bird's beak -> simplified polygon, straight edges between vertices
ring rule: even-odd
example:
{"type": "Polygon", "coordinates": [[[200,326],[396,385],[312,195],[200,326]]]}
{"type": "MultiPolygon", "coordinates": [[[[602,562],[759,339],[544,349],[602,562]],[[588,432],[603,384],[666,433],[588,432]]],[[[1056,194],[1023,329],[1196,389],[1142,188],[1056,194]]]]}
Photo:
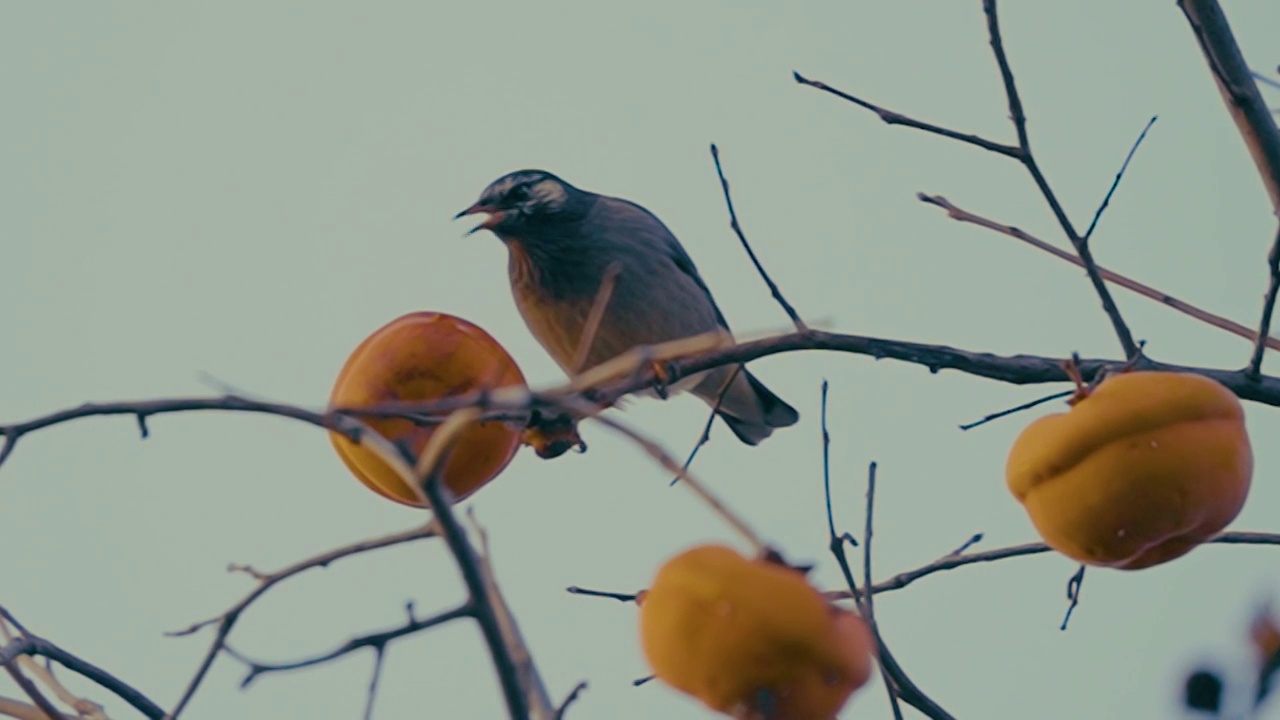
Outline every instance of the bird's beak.
{"type": "Polygon", "coordinates": [[[482,229],[490,229],[503,220],[504,212],[485,205],[478,201],[457,214],[452,218],[455,220],[460,219],[466,216],[478,213],[486,213],[490,215],[486,220],[467,232],[464,236],[468,236],[482,229]]]}

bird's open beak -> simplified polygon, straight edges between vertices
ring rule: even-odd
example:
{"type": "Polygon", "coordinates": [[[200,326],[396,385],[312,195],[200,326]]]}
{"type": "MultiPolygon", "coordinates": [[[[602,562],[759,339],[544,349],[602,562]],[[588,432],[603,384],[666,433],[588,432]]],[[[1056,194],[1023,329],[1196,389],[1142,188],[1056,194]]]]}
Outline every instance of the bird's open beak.
{"type": "Polygon", "coordinates": [[[478,201],[477,202],[456,214],[453,219],[455,220],[478,213],[486,213],[490,216],[481,223],[467,232],[464,236],[468,236],[482,229],[490,229],[496,225],[502,220],[505,213],[494,208],[484,205],[478,201]]]}

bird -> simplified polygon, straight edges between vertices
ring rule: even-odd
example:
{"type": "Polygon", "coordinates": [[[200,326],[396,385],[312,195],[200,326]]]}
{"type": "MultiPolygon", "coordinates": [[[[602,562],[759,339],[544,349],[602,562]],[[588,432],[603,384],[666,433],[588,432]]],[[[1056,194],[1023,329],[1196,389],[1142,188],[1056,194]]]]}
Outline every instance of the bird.
{"type": "MultiPolygon", "coordinates": [[[[511,172],[486,185],[475,202],[454,216],[454,221],[481,212],[489,216],[465,235],[487,229],[503,242],[508,252],[508,275],[515,304],[530,332],[569,377],[635,348],[715,332],[732,343],[728,324],[690,256],[667,226],[648,210],[634,202],[581,189],[545,170],[528,169],[511,172]],[[612,271],[614,283],[581,368],[573,366],[581,357],[578,347],[605,278],[612,271]]],[[[687,391],[705,401],[741,442],[755,447],[776,429],[797,424],[800,414],[740,364],[715,368],[680,380],[669,389],[672,394],[687,391]]]]}

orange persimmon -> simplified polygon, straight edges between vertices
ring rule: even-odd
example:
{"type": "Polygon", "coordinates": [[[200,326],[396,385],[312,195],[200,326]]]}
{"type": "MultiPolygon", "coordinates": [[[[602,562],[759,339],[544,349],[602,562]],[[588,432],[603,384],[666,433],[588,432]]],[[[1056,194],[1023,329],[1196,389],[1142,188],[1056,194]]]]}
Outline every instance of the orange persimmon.
{"type": "Polygon", "coordinates": [[[1250,488],[1253,462],[1241,404],[1233,393],[1216,381],[1198,374],[1133,370],[1109,376],[1091,391],[1080,387],[1069,411],[1042,417],[1027,426],[1011,447],[1006,466],[1007,484],[1048,546],[1084,564],[1130,570],[1142,569],[1180,557],[1227,526],[1241,510],[1250,488]]]}
{"type": "MultiPolygon", "coordinates": [[[[406,314],[376,330],[354,350],[339,373],[330,398],[330,407],[365,407],[384,402],[429,400],[526,383],[518,366],[502,346],[480,327],[450,314],[423,311],[406,314]]],[[[442,469],[441,479],[458,501],[468,496],[498,475],[509,463],[520,445],[520,428],[496,421],[479,421],[465,428],[457,438],[442,469]]],[[[416,494],[394,471],[375,455],[337,432],[330,432],[330,440],[344,464],[364,485],[384,497],[406,505],[423,507],[416,494]]],[[[416,455],[422,452],[437,426],[421,426],[402,418],[361,418],[369,427],[393,443],[405,446],[416,455]]]]}
{"type": "Polygon", "coordinates": [[[699,700],[709,708],[736,718],[769,718],[773,720],[831,720],[855,690],[864,685],[871,675],[874,641],[860,617],[833,605],[810,585],[801,571],[763,559],[747,559],[728,547],[713,544],[694,547],[671,558],[660,569],[650,587],[637,598],[642,649],[653,672],[664,683],[699,700]]]}

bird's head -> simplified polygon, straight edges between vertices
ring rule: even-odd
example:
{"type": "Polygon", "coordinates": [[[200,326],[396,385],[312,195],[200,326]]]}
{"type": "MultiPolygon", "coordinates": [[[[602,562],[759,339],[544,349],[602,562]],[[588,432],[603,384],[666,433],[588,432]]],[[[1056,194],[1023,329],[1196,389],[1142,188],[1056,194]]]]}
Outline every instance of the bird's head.
{"type": "Polygon", "coordinates": [[[467,233],[468,235],[483,229],[491,230],[500,237],[520,236],[522,230],[529,230],[548,223],[572,218],[582,211],[589,195],[548,172],[540,170],[520,170],[503,176],[488,185],[475,203],[455,215],[454,219],[478,213],[487,213],[489,217],[467,233]]]}

